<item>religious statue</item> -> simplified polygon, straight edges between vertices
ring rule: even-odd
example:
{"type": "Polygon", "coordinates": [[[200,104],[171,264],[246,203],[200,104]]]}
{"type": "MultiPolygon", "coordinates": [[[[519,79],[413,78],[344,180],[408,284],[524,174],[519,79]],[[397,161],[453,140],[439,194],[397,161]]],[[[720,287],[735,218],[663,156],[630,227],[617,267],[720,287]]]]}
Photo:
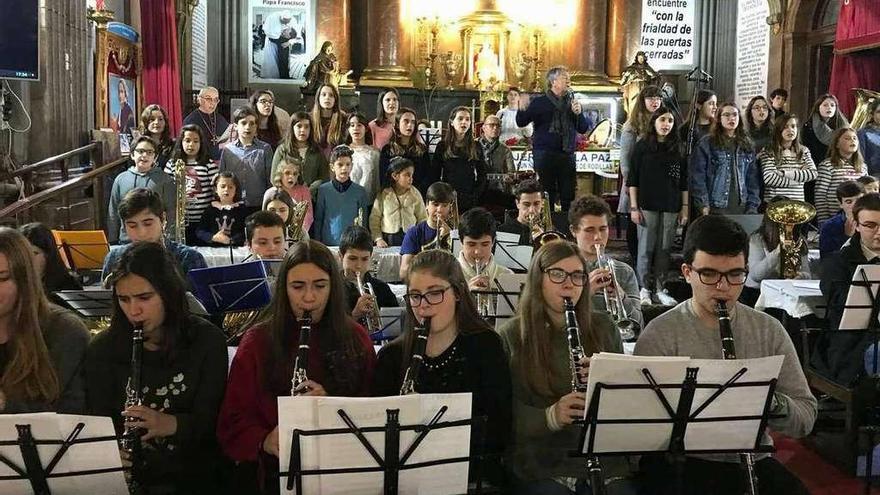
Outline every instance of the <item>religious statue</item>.
{"type": "Polygon", "coordinates": [[[624,109],[628,115],[637,102],[638,95],[645,86],[658,83],[661,76],[648,64],[645,52],[640,51],[636,54],[634,62],[625,68],[622,73],[620,86],[623,94],[623,101],[624,109]]]}
{"type": "Polygon", "coordinates": [[[475,62],[474,73],[476,76],[476,86],[481,89],[486,89],[492,86],[497,81],[498,71],[499,73],[497,56],[490,43],[484,43],[475,56],[475,62]]]}
{"type": "Polygon", "coordinates": [[[520,88],[524,88],[524,79],[531,65],[531,59],[523,52],[519,52],[514,61],[514,71],[517,82],[517,86],[520,88]]]}
{"type": "Polygon", "coordinates": [[[458,75],[458,71],[461,64],[462,58],[460,54],[455,54],[451,51],[447,51],[447,53],[441,57],[443,61],[443,65],[447,82],[447,90],[454,90],[454,82],[458,75]]]}
{"type": "Polygon", "coordinates": [[[333,43],[330,41],[325,41],[322,45],[319,53],[312,60],[306,68],[304,76],[306,80],[306,84],[302,89],[302,93],[315,93],[320,86],[326,84],[332,85],[338,87],[339,81],[339,63],[334,51],[333,43]]]}

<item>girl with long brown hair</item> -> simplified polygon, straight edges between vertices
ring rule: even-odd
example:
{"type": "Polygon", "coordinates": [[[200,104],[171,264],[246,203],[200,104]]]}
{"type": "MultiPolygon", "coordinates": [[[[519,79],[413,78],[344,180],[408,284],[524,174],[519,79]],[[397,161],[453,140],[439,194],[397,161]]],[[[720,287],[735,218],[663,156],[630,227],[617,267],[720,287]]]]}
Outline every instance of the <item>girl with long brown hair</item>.
{"type": "Polygon", "coordinates": [[[137,130],[143,135],[151,137],[158,143],[156,162],[159,168],[163,168],[170,156],[174,147],[175,142],[171,135],[171,131],[166,110],[158,104],[150,104],[145,107],[140,116],[140,122],[137,130]]]}
{"type": "Polygon", "coordinates": [[[21,413],[47,411],[82,413],[85,408],[85,389],[79,370],[89,338],[85,325],[72,312],[50,303],[46,298],[40,279],[35,269],[30,247],[25,236],[12,228],[0,227],[0,413],[21,413]]]}
{"type": "Polygon", "coordinates": [[[370,391],[376,359],[372,344],[365,330],[351,318],[346,300],[346,287],[335,257],[327,247],[316,241],[304,241],[293,245],[282,263],[275,285],[274,295],[264,319],[244,335],[231,365],[226,394],[220,411],[217,433],[221,448],[233,460],[239,463],[259,463],[265,486],[273,491],[277,483],[279,444],[277,397],[290,395],[294,360],[299,345],[300,323],[306,311],[312,316],[307,374],[310,379],[304,383],[300,392],[308,396],[368,396],[370,391]]]}
{"type": "Polygon", "coordinates": [[[377,97],[376,113],[377,117],[369,122],[368,126],[373,137],[372,145],[378,150],[380,150],[393,139],[398,112],[403,110],[400,107],[400,96],[398,91],[394,88],[385,88],[377,97]]]}
{"type": "Polygon", "coordinates": [[[818,164],[818,176],[816,180],[815,193],[816,219],[821,222],[830,218],[838,211],[839,207],[836,195],[836,189],[838,185],[848,180],[855,180],[867,174],[867,168],[860,152],[858,139],[856,131],[848,126],[837,129],[832,135],[831,146],[828,157],[818,164]]]}
{"type": "Polygon", "coordinates": [[[305,112],[296,112],[291,117],[291,122],[289,131],[275,152],[272,163],[271,176],[275,177],[278,172],[279,163],[285,160],[293,160],[301,163],[301,179],[304,185],[313,191],[322,183],[330,179],[330,172],[327,159],[318,146],[315,135],[315,126],[310,115],[305,112]]]}
{"type": "Polygon", "coordinates": [[[273,151],[277,148],[282,138],[281,127],[275,112],[275,97],[273,92],[266,89],[256,91],[249,97],[249,103],[256,113],[258,117],[257,122],[257,138],[267,143],[272,147],[273,151]]]}
{"type": "Polygon", "coordinates": [[[393,182],[388,172],[391,161],[396,157],[402,157],[411,161],[414,166],[413,184],[424,197],[430,184],[439,180],[439,174],[431,166],[431,159],[428,147],[418,133],[418,127],[419,123],[416,111],[407,107],[403,107],[398,111],[395,122],[394,132],[389,143],[381,148],[379,162],[379,177],[381,188],[386,188],[391,186],[393,182]]]}
{"type": "Polygon", "coordinates": [[[312,131],[315,141],[325,157],[329,157],[330,151],[340,144],[344,144],[346,123],[345,115],[340,106],[340,96],[337,88],[329,84],[324,84],[319,87],[316,93],[313,107],[310,114],[312,125],[312,131]]]}
{"type": "MultiPolygon", "coordinates": [[[[381,396],[398,394],[411,359],[414,343],[414,326],[431,319],[424,361],[415,389],[419,393],[446,393],[469,392],[473,394],[472,410],[474,416],[487,416],[485,436],[486,453],[501,455],[511,432],[511,388],[507,360],[499,337],[478,313],[461,268],[453,254],[440,250],[427,250],[414,257],[407,276],[407,316],[402,335],[381,349],[379,353],[374,384],[374,394],[381,396]]],[[[490,462],[488,472],[495,483],[503,479],[499,462],[490,462]]],[[[481,442],[472,442],[473,448],[478,448],[481,442]]]]}
{"type": "Polygon", "coordinates": [[[770,144],[761,151],[758,157],[761,168],[764,187],[764,197],[765,201],[778,195],[786,196],[791,199],[803,201],[805,197],[805,184],[816,179],[817,171],[809,149],[801,144],[799,137],[799,117],[793,113],[780,115],[772,128],[770,144]]]}
{"type": "Polygon", "coordinates": [[[477,142],[473,139],[472,122],[472,116],[469,107],[457,106],[450,112],[445,131],[441,140],[435,149],[434,156],[434,162],[440,171],[440,180],[449,184],[456,190],[457,194],[459,211],[464,212],[479,204],[478,199],[486,189],[487,182],[486,173],[486,166],[477,142]]]}
{"type": "MultiPolygon", "coordinates": [[[[623,352],[619,334],[605,313],[591,313],[587,263],[576,245],[565,241],[554,241],[544,245],[533,256],[516,316],[503,325],[500,332],[510,362],[513,396],[514,435],[507,464],[513,475],[513,493],[581,493],[587,483],[583,460],[568,455],[577,446],[580,430],[573,422],[583,417],[586,400],[583,392],[572,392],[568,342],[564,320],[564,297],[574,301],[581,343],[587,356],[600,351],[623,352]]],[[[607,475],[614,473],[613,462],[603,461],[607,475]]]]}

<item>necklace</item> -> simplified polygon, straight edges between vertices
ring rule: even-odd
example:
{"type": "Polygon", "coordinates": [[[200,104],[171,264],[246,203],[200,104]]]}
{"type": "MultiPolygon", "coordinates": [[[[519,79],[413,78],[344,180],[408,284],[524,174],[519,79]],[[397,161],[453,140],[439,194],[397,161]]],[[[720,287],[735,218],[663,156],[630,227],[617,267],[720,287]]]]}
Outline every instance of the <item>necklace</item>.
{"type": "Polygon", "coordinates": [[[204,116],[205,114],[199,110],[198,111],[200,116],[210,136],[212,142],[216,144],[218,140],[216,136],[216,117],[214,113],[209,114],[210,125],[204,116]]]}
{"type": "Polygon", "coordinates": [[[440,360],[435,360],[434,358],[426,357],[425,364],[428,369],[435,371],[444,368],[455,357],[457,348],[457,340],[442,354],[447,354],[440,360]]]}

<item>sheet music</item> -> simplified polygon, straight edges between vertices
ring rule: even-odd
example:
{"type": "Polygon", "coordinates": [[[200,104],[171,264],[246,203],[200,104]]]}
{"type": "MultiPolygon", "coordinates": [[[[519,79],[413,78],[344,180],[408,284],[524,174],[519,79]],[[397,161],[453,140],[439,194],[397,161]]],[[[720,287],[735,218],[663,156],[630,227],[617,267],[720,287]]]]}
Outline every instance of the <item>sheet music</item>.
{"type": "MultiPolygon", "coordinates": [[[[493,286],[491,290],[499,291],[507,293],[521,293],[523,287],[527,276],[526,274],[515,274],[499,273],[493,281],[493,286]]],[[[499,294],[495,297],[496,301],[495,313],[496,317],[503,317],[515,315],[518,305],[519,299],[519,295],[511,294],[499,294]]]]}
{"type": "MultiPolygon", "coordinates": [[[[101,417],[57,414],[48,412],[42,413],[0,415],[0,437],[4,440],[18,440],[16,425],[30,424],[33,437],[38,440],[66,440],[79,422],[85,425],[77,439],[104,437],[116,437],[111,418],[101,417]]],[[[70,447],[53,470],[55,474],[122,467],[117,442],[114,438],[99,442],[76,443],[70,447]]],[[[110,473],[69,476],[49,479],[48,484],[53,495],[76,495],[88,493],[119,495],[128,494],[128,489],[120,469],[110,473]]],[[[18,495],[32,492],[30,481],[26,480],[0,480],[0,494],[18,495]]],[[[24,470],[25,464],[18,444],[0,446],[0,453],[24,470]]],[[[61,445],[39,445],[37,449],[44,468],[49,464],[61,445]]],[[[0,477],[17,476],[16,472],[0,462],[0,477]]]]}
{"type": "MultiPolygon", "coordinates": [[[[371,398],[315,397],[279,397],[279,421],[281,465],[283,471],[287,471],[293,429],[311,430],[345,428],[345,424],[336,412],[342,408],[358,427],[384,426],[387,418],[386,409],[398,409],[400,425],[424,424],[429,422],[443,404],[449,408],[440,421],[445,422],[469,418],[471,414],[471,393],[459,394],[418,394],[406,396],[371,398]]],[[[301,437],[302,469],[354,467],[375,467],[376,462],[353,434],[347,434],[301,437]]],[[[399,493],[439,494],[444,493],[465,493],[467,488],[468,466],[466,462],[399,471],[399,493]]],[[[303,478],[303,492],[311,494],[380,494],[383,483],[383,472],[362,473],[309,476],[303,478]]],[[[469,452],[470,426],[463,426],[431,431],[409,460],[408,464],[437,459],[467,456],[469,452]]],[[[384,431],[364,434],[380,457],[384,458],[384,431]]],[[[415,431],[400,431],[400,456],[408,449],[416,435],[415,431]]],[[[281,480],[282,493],[295,493],[286,489],[287,477],[281,480]]]]}
{"type": "Polygon", "coordinates": [[[494,252],[494,261],[498,264],[509,268],[513,270],[527,270],[530,264],[532,255],[534,250],[532,246],[522,245],[508,245],[498,244],[494,252]]]}
{"type": "MultiPolygon", "coordinates": [[[[739,360],[709,360],[670,356],[631,356],[601,352],[591,360],[587,394],[588,406],[595,384],[649,384],[641,369],[647,368],[658,384],[682,384],[688,367],[698,367],[697,384],[724,384],[743,367],[749,369],[737,382],[760,382],[777,378],[784,358],[779,356],[739,360]]],[[[670,416],[652,389],[602,389],[598,412],[599,420],[620,419],[656,420],[656,423],[632,424],[600,424],[596,430],[593,452],[655,451],[668,449],[673,423],[662,423],[670,416]]],[[[759,420],[739,421],[725,421],[723,429],[713,422],[693,422],[688,424],[684,447],[689,450],[722,450],[754,448],[759,420]]],[[[758,416],[762,415],[768,386],[728,388],[699,414],[698,418],[721,418],[739,416],[758,416]]],[[[697,410],[717,389],[713,388],[696,388],[691,413],[697,410]]],[[[663,388],[662,392],[674,412],[677,408],[681,389],[663,388]]]]}
{"type": "MultiPolygon", "coordinates": [[[[867,329],[871,311],[872,299],[869,295],[869,289],[876,298],[878,293],[878,285],[880,285],[880,265],[859,265],[853,274],[852,285],[850,285],[839,327],[841,329],[867,329]],[[868,280],[869,287],[865,286],[864,278],[868,280]]],[[[877,319],[880,320],[880,314],[877,319]]]]}

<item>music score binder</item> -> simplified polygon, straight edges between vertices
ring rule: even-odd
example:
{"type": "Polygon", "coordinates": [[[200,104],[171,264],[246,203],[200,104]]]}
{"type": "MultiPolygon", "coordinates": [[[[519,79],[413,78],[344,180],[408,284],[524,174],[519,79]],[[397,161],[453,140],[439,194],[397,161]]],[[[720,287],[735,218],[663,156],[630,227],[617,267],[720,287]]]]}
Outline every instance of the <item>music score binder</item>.
{"type": "Polygon", "coordinates": [[[277,260],[261,260],[233,265],[203,268],[191,270],[187,275],[192,284],[194,295],[201,301],[208,313],[213,314],[222,312],[241,311],[248,311],[262,308],[268,305],[271,300],[274,283],[279,266],[277,260]]]}

